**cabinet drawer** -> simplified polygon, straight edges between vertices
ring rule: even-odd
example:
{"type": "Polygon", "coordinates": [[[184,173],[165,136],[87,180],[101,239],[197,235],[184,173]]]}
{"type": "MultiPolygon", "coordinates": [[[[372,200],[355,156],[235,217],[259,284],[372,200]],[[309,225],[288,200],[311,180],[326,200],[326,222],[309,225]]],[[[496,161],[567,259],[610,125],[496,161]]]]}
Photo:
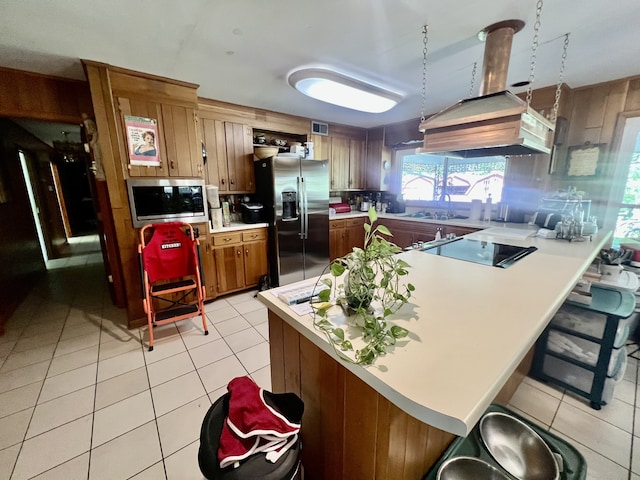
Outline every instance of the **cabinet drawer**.
{"type": "Polygon", "coordinates": [[[347,219],[345,220],[347,228],[348,227],[354,227],[358,226],[362,227],[362,226],[365,222],[365,218],[355,218],[353,219],[347,219]]]}
{"type": "Polygon", "coordinates": [[[213,236],[213,246],[221,246],[235,244],[242,242],[242,232],[232,232],[234,233],[222,234],[217,234],[213,236]]]}
{"type": "Polygon", "coordinates": [[[242,232],[242,241],[247,242],[251,241],[266,240],[267,238],[267,233],[266,229],[257,229],[253,230],[242,232]]]}
{"type": "MultiPolygon", "coordinates": [[[[602,339],[607,320],[607,315],[602,313],[592,311],[572,305],[564,304],[551,320],[551,325],[560,326],[573,331],[600,339],[602,339]]],[[[625,334],[628,334],[628,318],[618,320],[618,325],[615,344],[626,341],[625,334]]]]}
{"type": "Polygon", "coordinates": [[[346,225],[345,220],[331,220],[329,223],[329,229],[332,230],[343,228],[345,228],[346,225]]]}
{"type": "MultiPolygon", "coordinates": [[[[586,393],[590,394],[593,386],[594,377],[594,373],[588,370],[547,354],[544,358],[543,372],[550,377],[570,385],[586,393]]],[[[604,386],[601,400],[608,404],[611,400],[616,385],[620,383],[624,377],[627,365],[627,359],[626,355],[621,355],[617,357],[617,363],[614,375],[605,377],[604,386]]]]}
{"type": "MultiPolygon", "coordinates": [[[[547,351],[551,351],[595,367],[598,361],[601,347],[599,343],[595,342],[572,335],[568,333],[560,332],[552,329],[549,333],[547,341],[547,351]]],[[[621,339],[621,342],[614,345],[607,369],[607,376],[612,377],[615,373],[617,364],[619,361],[619,355],[626,354],[626,350],[620,347],[624,346],[625,339],[621,339]]]]}

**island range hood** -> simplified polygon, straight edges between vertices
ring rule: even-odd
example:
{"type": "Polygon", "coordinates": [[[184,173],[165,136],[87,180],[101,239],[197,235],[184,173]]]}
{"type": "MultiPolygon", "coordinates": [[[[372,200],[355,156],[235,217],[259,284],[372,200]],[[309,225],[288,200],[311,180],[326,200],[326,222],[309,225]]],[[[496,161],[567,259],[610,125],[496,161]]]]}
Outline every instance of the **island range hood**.
{"type": "Polygon", "coordinates": [[[490,156],[507,156],[541,154],[549,154],[551,150],[555,125],[530,107],[521,99],[505,89],[507,73],[513,35],[523,28],[524,22],[517,20],[507,20],[486,27],[483,31],[486,36],[480,96],[463,100],[424,120],[418,128],[424,133],[424,143],[422,148],[418,149],[418,153],[442,155],[464,158],[472,158],[490,156]]]}

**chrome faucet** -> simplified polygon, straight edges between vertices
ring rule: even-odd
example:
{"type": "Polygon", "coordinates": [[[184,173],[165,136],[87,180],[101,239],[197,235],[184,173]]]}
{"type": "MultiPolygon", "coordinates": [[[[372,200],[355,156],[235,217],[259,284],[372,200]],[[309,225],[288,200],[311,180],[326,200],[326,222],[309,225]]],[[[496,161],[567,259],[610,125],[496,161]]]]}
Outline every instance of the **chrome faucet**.
{"type": "Polygon", "coordinates": [[[448,193],[443,193],[440,198],[438,202],[439,207],[440,206],[441,208],[446,201],[446,214],[447,218],[453,218],[455,214],[455,210],[452,203],[450,194],[448,193]]]}

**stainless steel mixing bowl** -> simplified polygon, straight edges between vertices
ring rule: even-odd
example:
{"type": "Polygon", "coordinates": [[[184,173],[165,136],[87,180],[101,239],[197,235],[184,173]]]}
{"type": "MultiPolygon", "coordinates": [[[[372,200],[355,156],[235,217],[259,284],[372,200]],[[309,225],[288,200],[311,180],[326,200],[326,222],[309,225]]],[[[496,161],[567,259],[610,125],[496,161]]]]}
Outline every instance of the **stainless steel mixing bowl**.
{"type": "Polygon", "coordinates": [[[557,480],[559,476],[558,466],[550,449],[541,437],[532,429],[523,422],[512,416],[498,412],[490,412],[483,416],[480,422],[480,435],[487,449],[497,463],[513,476],[521,480],[557,480]]]}
{"type": "Polygon", "coordinates": [[[509,480],[507,476],[493,466],[483,460],[473,457],[460,456],[451,458],[443,463],[438,470],[437,476],[437,480],[509,480]]]}

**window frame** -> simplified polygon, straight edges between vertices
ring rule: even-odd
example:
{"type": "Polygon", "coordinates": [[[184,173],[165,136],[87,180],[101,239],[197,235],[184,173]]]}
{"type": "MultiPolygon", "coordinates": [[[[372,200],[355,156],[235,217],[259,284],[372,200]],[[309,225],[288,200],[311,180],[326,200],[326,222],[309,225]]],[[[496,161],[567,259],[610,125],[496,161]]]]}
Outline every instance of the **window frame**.
{"type": "MultiPolygon", "coordinates": [[[[415,151],[423,145],[419,145],[413,144],[394,149],[394,154],[393,158],[395,175],[394,190],[397,194],[402,194],[403,170],[404,157],[419,154],[415,151]]],[[[411,207],[438,208],[442,206],[443,201],[441,196],[447,194],[445,185],[439,199],[429,200],[424,200],[404,199],[406,205],[411,207]]],[[[442,175],[443,173],[443,181],[447,178],[449,171],[449,161],[458,162],[467,162],[474,159],[460,159],[456,157],[451,157],[441,156],[444,161],[442,175]]],[[[500,197],[503,198],[505,189],[506,179],[508,168],[508,157],[504,157],[505,164],[500,197]]],[[[470,207],[472,198],[467,201],[455,201],[450,202],[452,206],[466,208],[470,207]]],[[[497,200],[492,198],[494,202],[500,201],[499,197],[497,200]]],[[[486,198],[480,199],[485,202],[486,198]]]]}

